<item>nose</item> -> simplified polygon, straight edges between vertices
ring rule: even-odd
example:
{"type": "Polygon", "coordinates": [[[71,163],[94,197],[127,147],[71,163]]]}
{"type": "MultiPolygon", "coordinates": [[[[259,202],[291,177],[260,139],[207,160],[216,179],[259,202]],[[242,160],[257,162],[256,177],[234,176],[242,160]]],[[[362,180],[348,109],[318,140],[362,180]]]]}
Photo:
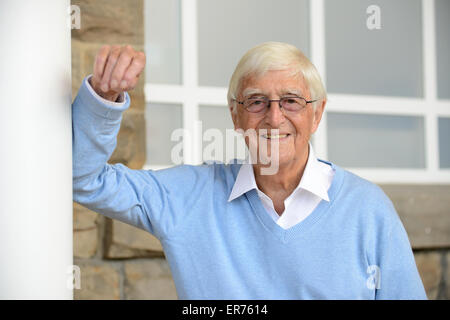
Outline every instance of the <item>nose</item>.
{"type": "Polygon", "coordinates": [[[267,123],[273,128],[279,128],[281,124],[285,121],[285,117],[283,111],[282,111],[280,106],[279,101],[270,101],[269,104],[269,108],[265,116],[266,122],[267,123]]]}

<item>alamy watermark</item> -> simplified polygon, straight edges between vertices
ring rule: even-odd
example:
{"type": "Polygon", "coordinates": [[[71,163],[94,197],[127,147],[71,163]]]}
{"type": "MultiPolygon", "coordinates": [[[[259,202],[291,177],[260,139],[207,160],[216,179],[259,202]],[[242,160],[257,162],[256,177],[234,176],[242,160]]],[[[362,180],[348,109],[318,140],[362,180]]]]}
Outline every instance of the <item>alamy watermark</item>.
{"type": "Polygon", "coordinates": [[[79,6],[77,5],[72,5],[68,7],[68,13],[67,24],[70,29],[81,29],[81,11],[79,6]]]}
{"type": "Polygon", "coordinates": [[[66,272],[68,274],[67,281],[67,288],[70,290],[77,289],[77,290],[81,289],[81,271],[79,266],[77,265],[69,265],[66,272]]]}
{"type": "Polygon", "coordinates": [[[202,154],[202,162],[213,159],[216,161],[226,162],[225,159],[244,159],[248,163],[261,165],[261,175],[273,175],[277,173],[279,168],[280,144],[286,144],[286,140],[295,138],[291,134],[281,133],[279,129],[249,129],[245,130],[239,129],[235,130],[226,128],[225,133],[217,128],[212,128],[202,131],[202,121],[196,121],[194,129],[196,134],[186,129],[182,128],[175,129],[171,135],[171,141],[178,142],[171,150],[171,162],[176,165],[182,164],[184,160],[184,148],[192,150],[195,143],[195,137],[199,137],[200,147],[202,154]],[[207,143],[205,147],[202,146],[205,141],[207,143]]]}
{"type": "Polygon", "coordinates": [[[369,30],[381,29],[381,10],[379,6],[377,5],[371,5],[367,7],[366,12],[366,13],[370,15],[368,16],[366,21],[366,25],[369,30]]]}
{"type": "Polygon", "coordinates": [[[370,275],[369,276],[366,281],[366,285],[368,289],[374,290],[375,289],[380,289],[381,278],[381,274],[380,267],[376,265],[369,265],[366,271],[366,273],[370,275]]]}

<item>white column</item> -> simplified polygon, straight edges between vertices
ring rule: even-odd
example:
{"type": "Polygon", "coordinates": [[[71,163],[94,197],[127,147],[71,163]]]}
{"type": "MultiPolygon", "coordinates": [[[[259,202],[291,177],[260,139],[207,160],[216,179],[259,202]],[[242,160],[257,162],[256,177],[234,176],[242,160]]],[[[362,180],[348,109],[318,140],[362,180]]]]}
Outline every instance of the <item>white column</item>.
{"type": "Polygon", "coordinates": [[[71,61],[70,30],[68,23],[70,0],[0,0],[0,7],[0,224],[0,299],[73,299],[73,290],[68,288],[69,269],[73,263],[72,240],[72,183],[71,110],[71,61]]]}

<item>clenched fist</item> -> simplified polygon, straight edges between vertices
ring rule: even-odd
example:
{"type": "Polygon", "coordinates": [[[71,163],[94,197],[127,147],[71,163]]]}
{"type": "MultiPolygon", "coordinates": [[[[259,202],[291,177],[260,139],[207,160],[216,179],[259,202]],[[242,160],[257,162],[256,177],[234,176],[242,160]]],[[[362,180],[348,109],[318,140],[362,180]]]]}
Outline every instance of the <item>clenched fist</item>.
{"type": "Polygon", "coordinates": [[[95,59],[93,75],[91,79],[91,85],[97,94],[106,99],[115,102],[122,92],[134,89],[138,82],[140,75],[144,69],[146,60],[145,53],[136,51],[129,45],[123,47],[119,46],[112,46],[106,45],[101,48],[97,54],[95,59]]]}

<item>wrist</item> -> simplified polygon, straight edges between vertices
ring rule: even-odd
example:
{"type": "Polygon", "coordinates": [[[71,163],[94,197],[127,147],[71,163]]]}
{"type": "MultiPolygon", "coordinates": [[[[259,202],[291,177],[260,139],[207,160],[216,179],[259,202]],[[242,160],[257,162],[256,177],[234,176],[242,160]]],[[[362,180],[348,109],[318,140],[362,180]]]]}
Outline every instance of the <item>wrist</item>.
{"type": "Polygon", "coordinates": [[[101,89],[99,84],[93,83],[92,78],[92,77],[88,79],[89,83],[94,91],[101,97],[105,99],[116,103],[120,95],[121,94],[113,91],[103,92],[101,89]]]}

